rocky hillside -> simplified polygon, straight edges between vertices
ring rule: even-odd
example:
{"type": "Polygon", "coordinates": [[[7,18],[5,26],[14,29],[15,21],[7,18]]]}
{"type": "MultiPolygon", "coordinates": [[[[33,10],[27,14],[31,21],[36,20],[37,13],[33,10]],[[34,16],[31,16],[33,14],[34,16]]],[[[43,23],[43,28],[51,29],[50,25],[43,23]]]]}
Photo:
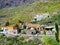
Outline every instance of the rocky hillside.
{"type": "Polygon", "coordinates": [[[0,0],[0,8],[10,7],[19,6],[23,5],[30,4],[36,1],[45,2],[46,2],[50,1],[48,2],[53,1],[60,1],[60,0],[0,0]]]}
{"type": "Polygon", "coordinates": [[[35,1],[36,0],[0,0],[0,8],[10,7],[15,6],[24,5],[25,4],[29,4],[35,1]]]}

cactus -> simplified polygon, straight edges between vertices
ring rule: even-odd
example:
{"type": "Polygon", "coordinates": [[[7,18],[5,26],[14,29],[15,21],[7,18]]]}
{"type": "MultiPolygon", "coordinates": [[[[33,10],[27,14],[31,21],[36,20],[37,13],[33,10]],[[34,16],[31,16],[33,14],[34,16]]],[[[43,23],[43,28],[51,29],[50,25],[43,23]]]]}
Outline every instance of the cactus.
{"type": "Polygon", "coordinates": [[[58,43],[59,41],[59,30],[58,25],[59,24],[55,23],[55,27],[56,31],[55,36],[58,43]]]}

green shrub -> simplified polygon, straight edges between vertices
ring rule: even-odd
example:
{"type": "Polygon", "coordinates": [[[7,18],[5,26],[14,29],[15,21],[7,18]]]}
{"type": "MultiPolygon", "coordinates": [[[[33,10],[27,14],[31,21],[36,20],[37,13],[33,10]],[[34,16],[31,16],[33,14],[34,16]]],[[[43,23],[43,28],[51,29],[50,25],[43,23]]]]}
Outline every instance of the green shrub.
{"type": "Polygon", "coordinates": [[[24,32],[23,30],[22,34],[26,34],[25,30],[24,32]]]}
{"type": "Polygon", "coordinates": [[[16,37],[10,37],[12,36],[6,37],[2,36],[1,38],[0,36],[0,45],[38,45],[40,42],[40,40],[36,38],[37,39],[25,41],[24,38],[25,37],[14,36],[16,37]],[[2,43],[2,41],[3,41],[3,42],[2,43]]]}
{"type": "Polygon", "coordinates": [[[59,45],[59,44],[55,39],[48,36],[45,36],[44,34],[42,41],[44,45],[59,45]]]}
{"type": "Polygon", "coordinates": [[[8,20],[5,25],[5,26],[9,26],[10,24],[8,20]]]}
{"type": "Polygon", "coordinates": [[[59,42],[59,30],[58,25],[59,24],[55,23],[56,32],[55,35],[57,42],[59,42]]]}

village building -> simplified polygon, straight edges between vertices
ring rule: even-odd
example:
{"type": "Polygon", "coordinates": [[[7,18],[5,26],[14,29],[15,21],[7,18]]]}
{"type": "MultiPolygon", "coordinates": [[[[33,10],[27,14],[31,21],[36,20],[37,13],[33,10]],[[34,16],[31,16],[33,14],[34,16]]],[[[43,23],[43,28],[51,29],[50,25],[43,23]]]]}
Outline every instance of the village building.
{"type": "Polygon", "coordinates": [[[14,25],[10,25],[3,28],[6,28],[6,30],[14,30],[14,25]]]}
{"type": "Polygon", "coordinates": [[[1,28],[2,31],[3,29],[2,34],[9,35],[13,35],[17,34],[17,29],[14,29],[14,25],[11,25],[7,26],[1,28]]]}

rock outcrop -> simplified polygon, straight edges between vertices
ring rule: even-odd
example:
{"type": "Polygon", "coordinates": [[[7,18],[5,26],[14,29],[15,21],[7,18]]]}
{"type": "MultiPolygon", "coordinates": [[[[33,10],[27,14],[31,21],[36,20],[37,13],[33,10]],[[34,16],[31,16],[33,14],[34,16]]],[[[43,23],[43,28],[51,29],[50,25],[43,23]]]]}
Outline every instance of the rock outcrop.
{"type": "Polygon", "coordinates": [[[10,7],[14,6],[18,6],[22,5],[29,4],[35,1],[36,0],[0,0],[0,8],[10,7]]]}

